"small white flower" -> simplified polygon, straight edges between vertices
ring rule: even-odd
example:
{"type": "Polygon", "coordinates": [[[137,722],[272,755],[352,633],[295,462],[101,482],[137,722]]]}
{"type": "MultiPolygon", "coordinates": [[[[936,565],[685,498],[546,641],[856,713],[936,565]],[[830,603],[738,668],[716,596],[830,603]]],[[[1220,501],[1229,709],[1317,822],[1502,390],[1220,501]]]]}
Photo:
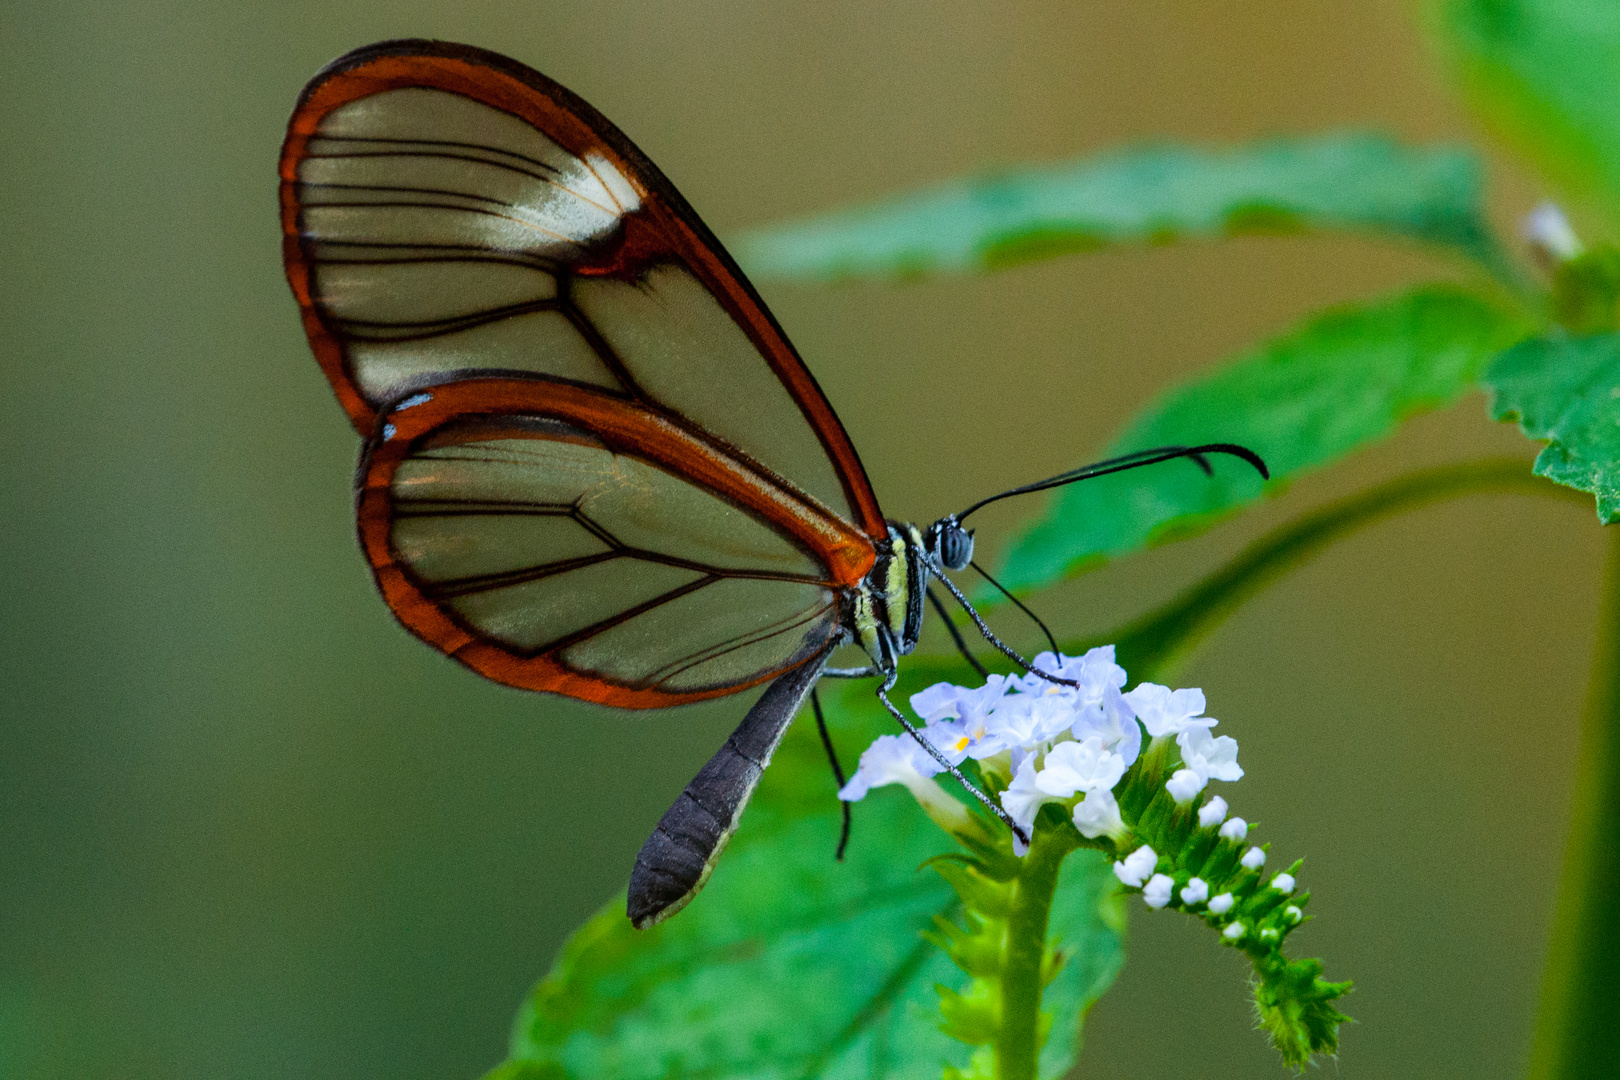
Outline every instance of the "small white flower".
{"type": "Polygon", "coordinates": [[[983,686],[975,688],[963,687],[948,683],[937,683],[912,696],[910,702],[914,711],[928,723],[925,731],[930,741],[956,765],[969,755],[977,761],[1006,749],[1006,744],[992,739],[991,711],[1006,694],[1010,680],[1000,675],[990,675],[983,686]]]}
{"type": "Polygon", "coordinates": [[[1130,854],[1122,861],[1115,861],[1114,871],[1119,880],[1128,887],[1141,887],[1144,881],[1153,871],[1158,859],[1157,855],[1151,847],[1144,845],[1130,854]]]}
{"type": "Polygon", "coordinates": [[[862,755],[855,774],[838,794],[839,799],[849,802],[861,800],[871,788],[899,783],[905,786],[933,821],[948,832],[958,832],[968,827],[971,818],[965,806],[945,792],[930,778],[944,770],[911,736],[878,736],[862,755]]]}
{"type": "Polygon", "coordinates": [[[1258,847],[1250,847],[1241,858],[1241,865],[1250,870],[1256,870],[1265,864],[1266,853],[1258,847]]]}
{"type": "Polygon", "coordinates": [[[926,723],[944,719],[982,720],[1009,690],[1011,681],[1005,676],[993,674],[988,676],[983,686],[971,688],[943,682],[935,684],[910,697],[910,706],[926,723]]]}
{"type": "Polygon", "coordinates": [[[1261,930],[1260,936],[1263,941],[1270,943],[1280,940],[1280,931],[1274,928],[1267,927],[1261,930]]]}
{"type": "Polygon", "coordinates": [[[1069,741],[1058,744],[1046,754],[1042,768],[1035,778],[1036,787],[1049,795],[1065,799],[1072,797],[1076,792],[1113,788],[1125,771],[1124,758],[1105,749],[1100,738],[1092,737],[1080,742],[1069,741]]]}
{"type": "Polygon", "coordinates": [[[1521,222],[1521,236],[1533,247],[1546,254],[1552,262],[1565,262],[1578,256],[1585,250],[1560,207],[1549,201],[1544,201],[1535,207],[1521,222]]]}
{"type": "Polygon", "coordinates": [[[1020,693],[1007,695],[985,721],[986,735],[969,753],[978,760],[1006,750],[1030,753],[1068,729],[1073,723],[1072,703],[1060,696],[1049,697],[1020,693]]]}
{"type": "Polygon", "coordinates": [[[1187,805],[1203,790],[1208,780],[1192,769],[1181,769],[1176,771],[1166,783],[1166,789],[1178,805],[1187,805]]]}
{"type": "Polygon", "coordinates": [[[1297,923],[1302,920],[1303,914],[1302,909],[1296,905],[1288,905],[1285,909],[1285,915],[1291,923],[1297,923]]]}
{"type": "Polygon", "coordinates": [[[1235,899],[1231,892],[1225,892],[1209,900],[1208,909],[1212,914],[1223,915],[1233,907],[1235,899]]]}
{"type": "Polygon", "coordinates": [[[1121,835],[1125,832],[1125,826],[1120,816],[1117,803],[1111,791],[1103,787],[1088,792],[1083,800],[1073,808],[1073,821],[1078,831],[1086,838],[1093,839],[1104,834],[1121,835]]]}
{"type": "Polygon", "coordinates": [[[1246,932],[1246,928],[1242,922],[1233,922],[1224,929],[1221,935],[1227,940],[1233,942],[1241,940],[1246,932]]]}
{"type": "MultiPolygon", "coordinates": [[[[1049,794],[1040,790],[1036,785],[1036,774],[1033,756],[1026,758],[1019,766],[1009,787],[1004,790],[1000,797],[1003,808],[1026,832],[1032,829],[1035,817],[1041,805],[1047,802],[1057,801],[1049,794]]],[[[1021,846],[1014,835],[1015,846],[1021,846]]]]}
{"type": "Polygon", "coordinates": [[[1209,886],[1202,878],[1194,877],[1189,880],[1187,885],[1180,890],[1180,897],[1184,905],[1193,906],[1204,902],[1209,897],[1209,886]]]}
{"type": "Polygon", "coordinates": [[[1121,756],[1128,768],[1140,755],[1142,728],[1136,721],[1134,713],[1117,686],[1109,685],[1103,688],[1100,699],[1077,710],[1071,733],[1077,741],[1093,736],[1100,737],[1106,746],[1121,756]]]}
{"type": "Polygon", "coordinates": [[[1213,737],[1208,729],[1202,727],[1185,729],[1176,737],[1184,765],[1205,777],[1229,782],[1238,780],[1244,775],[1237,763],[1238,743],[1228,736],[1213,737]]]}
{"type": "Polygon", "coordinates": [[[1144,901],[1150,908],[1159,909],[1167,905],[1170,900],[1174,880],[1165,874],[1155,874],[1146,884],[1143,888],[1144,901]]]}
{"type": "Polygon", "coordinates": [[[1248,830],[1248,824],[1242,817],[1233,817],[1225,822],[1218,834],[1223,838],[1236,841],[1245,840],[1248,830]]]}
{"type": "Polygon", "coordinates": [[[1078,687],[1061,686],[1031,672],[1015,680],[1024,692],[1033,694],[1060,693],[1074,694],[1085,702],[1097,701],[1107,687],[1122,689],[1127,679],[1126,672],[1115,661],[1115,646],[1109,645],[1093,648],[1079,658],[1043,651],[1033,659],[1031,666],[1035,670],[1078,683],[1078,687]]]}
{"type": "Polygon", "coordinates": [[[909,735],[884,735],[878,737],[861,756],[857,770],[837,795],[845,802],[859,801],[873,788],[899,783],[909,787],[941,772],[939,764],[909,735]]]}
{"type": "Polygon", "coordinates": [[[1199,810],[1198,819],[1200,827],[1209,828],[1221,822],[1226,818],[1229,806],[1221,796],[1215,796],[1199,810]]]}
{"type": "Polygon", "coordinates": [[[1123,696],[1146,728],[1149,735],[1156,737],[1178,734],[1190,728],[1208,729],[1219,721],[1201,716],[1206,706],[1205,696],[1200,689],[1188,689],[1174,690],[1158,684],[1142,683],[1123,696]]]}
{"type": "Polygon", "coordinates": [[[1272,879],[1271,887],[1279,892],[1290,893],[1294,890],[1296,882],[1292,875],[1285,873],[1279,873],[1272,879]]]}

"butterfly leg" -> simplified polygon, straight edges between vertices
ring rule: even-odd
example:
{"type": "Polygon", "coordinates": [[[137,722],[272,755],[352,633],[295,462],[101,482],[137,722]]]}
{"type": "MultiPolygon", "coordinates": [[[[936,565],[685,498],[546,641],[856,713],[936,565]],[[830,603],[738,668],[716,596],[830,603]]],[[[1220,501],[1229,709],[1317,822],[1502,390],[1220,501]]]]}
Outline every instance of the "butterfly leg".
{"type": "MultiPolygon", "coordinates": [[[[828,757],[839,791],[845,786],[846,779],[838,759],[825,722],[823,712],[816,689],[811,688],[810,699],[820,736],[828,757]]],[[[835,857],[837,861],[843,861],[850,835],[852,822],[852,811],[850,802],[839,799],[842,810],[842,821],[841,832],[835,857]]]]}

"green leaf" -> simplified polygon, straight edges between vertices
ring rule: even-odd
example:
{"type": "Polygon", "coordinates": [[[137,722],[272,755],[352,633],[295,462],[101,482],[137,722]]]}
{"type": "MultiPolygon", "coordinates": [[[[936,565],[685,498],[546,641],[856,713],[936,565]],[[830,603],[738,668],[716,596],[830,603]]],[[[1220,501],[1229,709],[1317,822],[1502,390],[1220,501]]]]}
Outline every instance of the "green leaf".
{"type": "Polygon", "coordinates": [[[1483,219],[1480,172],[1476,159],[1464,149],[1411,147],[1371,134],[1344,133],[1269,141],[1232,149],[1148,148],[1054,166],[953,181],[863,207],[806,218],[744,235],[733,247],[745,269],[756,277],[828,279],[862,276],[911,276],[928,272],[982,270],[1115,244],[1216,237],[1238,233],[1341,229],[1380,233],[1449,246],[1494,265],[1494,247],[1483,219]]]}
{"type": "MultiPolygon", "coordinates": [[[[1256,450],[1269,464],[1275,485],[1384,436],[1409,415],[1450,402],[1474,382],[1489,357],[1524,333],[1519,321],[1476,296],[1446,287],[1427,287],[1383,302],[1340,308],[1318,316],[1280,338],[1166,394],[1146,409],[1100,457],[1158,445],[1232,441],[1256,450]]],[[[1043,586],[1106,558],[1200,529],[1261,495],[1267,486],[1242,462],[1215,458],[1213,480],[1185,461],[1104,476],[1062,489],[1044,518],[1017,536],[1003,568],[1003,583],[1025,589],[1043,586]]]]}
{"type": "MultiPolygon", "coordinates": [[[[919,864],[952,845],[900,787],[879,789],[857,806],[850,852],[842,865],[833,860],[839,818],[830,771],[813,724],[801,718],[775,756],[738,832],[702,894],[684,912],[646,932],[631,929],[619,897],[575,932],[518,1016],[508,1061],[487,1080],[623,1080],[697,1076],[708,1078],[890,1077],[935,1080],[947,1064],[966,1069],[972,1050],[939,1031],[936,984],[966,984],[946,955],[922,938],[936,915],[954,910],[954,893],[940,876],[919,864]]],[[[1067,861],[1051,921],[1070,959],[1047,991],[1047,1005],[1059,1018],[1042,1059],[1043,1075],[1061,1075],[1077,1053],[1080,1014],[1110,983],[1122,960],[1113,875],[1099,854],[1086,851],[1067,861]]],[[[829,702],[829,727],[847,765],[874,735],[897,730],[863,684],[829,702]]],[[[953,665],[924,661],[907,674],[912,688],[953,665]]]]}
{"type": "Polygon", "coordinates": [[[1549,442],[1536,459],[1533,472],[1563,485],[1596,495],[1599,522],[1609,525],[1620,519],[1620,334],[1610,333],[1581,338],[1538,338],[1520,343],[1494,359],[1483,379],[1492,392],[1491,411],[1494,419],[1517,421],[1527,437],[1549,442]]]}
{"type": "Polygon", "coordinates": [[[1612,226],[1620,219],[1620,93],[1620,6],[1589,0],[1449,0],[1440,8],[1445,47],[1458,78],[1495,128],[1576,193],[1596,197],[1605,205],[1612,226]]]}

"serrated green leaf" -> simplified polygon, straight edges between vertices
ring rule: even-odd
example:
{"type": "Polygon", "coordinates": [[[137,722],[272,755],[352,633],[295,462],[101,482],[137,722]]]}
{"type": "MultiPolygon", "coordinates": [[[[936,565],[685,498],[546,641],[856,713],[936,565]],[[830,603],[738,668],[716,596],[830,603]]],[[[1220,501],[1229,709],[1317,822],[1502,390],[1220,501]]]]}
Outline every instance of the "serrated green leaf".
{"type": "MultiPolygon", "coordinates": [[[[518,1015],[509,1060],[489,1078],[604,1080],[840,1077],[937,1078],[947,1063],[966,1070],[972,1050],[940,1032],[935,984],[965,985],[966,979],[924,935],[936,914],[952,910],[955,897],[943,878],[919,864],[952,846],[901,788],[879,789],[857,806],[851,847],[843,865],[832,860],[839,827],[833,781],[814,725],[801,718],[779,749],[736,835],[702,894],[676,917],[645,932],[632,929],[617,898],[575,933],[518,1015]]],[[[1079,1017],[1112,980],[1122,960],[1111,871],[1096,852],[1082,852],[1067,861],[1051,924],[1071,959],[1047,991],[1046,1004],[1060,1019],[1043,1055],[1043,1075],[1061,1075],[1077,1053],[1079,1017]]],[[[848,766],[873,736],[895,729],[892,721],[868,706],[870,688],[861,685],[828,702],[830,728],[848,766]]],[[[910,675],[909,687],[952,666],[924,662],[910,675]]]]}
{"type": "MultiPolygon", "coordinates": [[[[1284,336],[1175,389],[1147,408],[1101,456],[1109,456],[1158,445],[1233,441],[1255,450],[1267,461],[1276,485],[1386,435],[1408,415],[1448,403],[1473,384],[1489,357],[1525,332],[1519,320],[1472,294],[1445,287],[1427,287],[1383,302],[1340,308],[1318,316],[1284,336]]],[[[1106,476],[1062,489],[1044,518],[1019,534],[1004,562],[1001,579],[1010,588],[1038,588],[1105,558],[1199,529],[1261,495],[1267,486],[1243,463],[1216,458],[1212,480],[1184,461],[1106,476]]]]}
{"type": "Polygon", "coordinates": [[[1503,353],[1491,363],[1483,379],[1492,392],[1491,412],[1494,419],[1517,421],[1527,437],[1549,442],[1536,459],[1533,472],[1560,484],[1595,494],[1600,523],[1611,524],[1620,519],[1620,334],[1610,333],[1581,338],[1539,338],[1523,342],[1503,353]]]}
{"type": "Polygon", "coordinates": [[[1447,0],[1440,6],[1444,43],[1460,81],[1494,126],[1559,180],[1578,193],[1597,196],[1610,215],[1610,225],[1620,224],[1620,79],[1620,6],[1591,0],[1447,0]]]}
{"type": "Polygon", "coordinates": [[[867,206],[807,218],[743,235],[732,249],[754,277],[824,279],[981,270],[1115,244],[1216,237],[1238,233],[1342,229],[1381,233],[1453,247],[1488,262],[1495,258],[1481,208],[1479,163],[1467,150],[1441,147],[1412,147],[1372,134],[1340,133],[1269,141],[1232,149],[1147,148],[1060,165],[950,182],[867,206]]]}

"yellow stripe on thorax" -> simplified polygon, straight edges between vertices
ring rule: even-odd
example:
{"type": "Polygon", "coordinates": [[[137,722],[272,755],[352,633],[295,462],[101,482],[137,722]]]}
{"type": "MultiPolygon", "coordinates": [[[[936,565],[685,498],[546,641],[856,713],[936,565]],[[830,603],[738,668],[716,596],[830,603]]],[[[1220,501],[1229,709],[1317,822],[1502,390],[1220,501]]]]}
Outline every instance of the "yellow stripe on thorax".
{"type": "Polygon", "coordinates": [[[901,637],[905,628],[908,594],[908,565],[905,540],[897,534],[891,534],[891,545],[892,557],[887,568],[885,587],[885,603],[889,626],[896,638],[901,637]]]}

